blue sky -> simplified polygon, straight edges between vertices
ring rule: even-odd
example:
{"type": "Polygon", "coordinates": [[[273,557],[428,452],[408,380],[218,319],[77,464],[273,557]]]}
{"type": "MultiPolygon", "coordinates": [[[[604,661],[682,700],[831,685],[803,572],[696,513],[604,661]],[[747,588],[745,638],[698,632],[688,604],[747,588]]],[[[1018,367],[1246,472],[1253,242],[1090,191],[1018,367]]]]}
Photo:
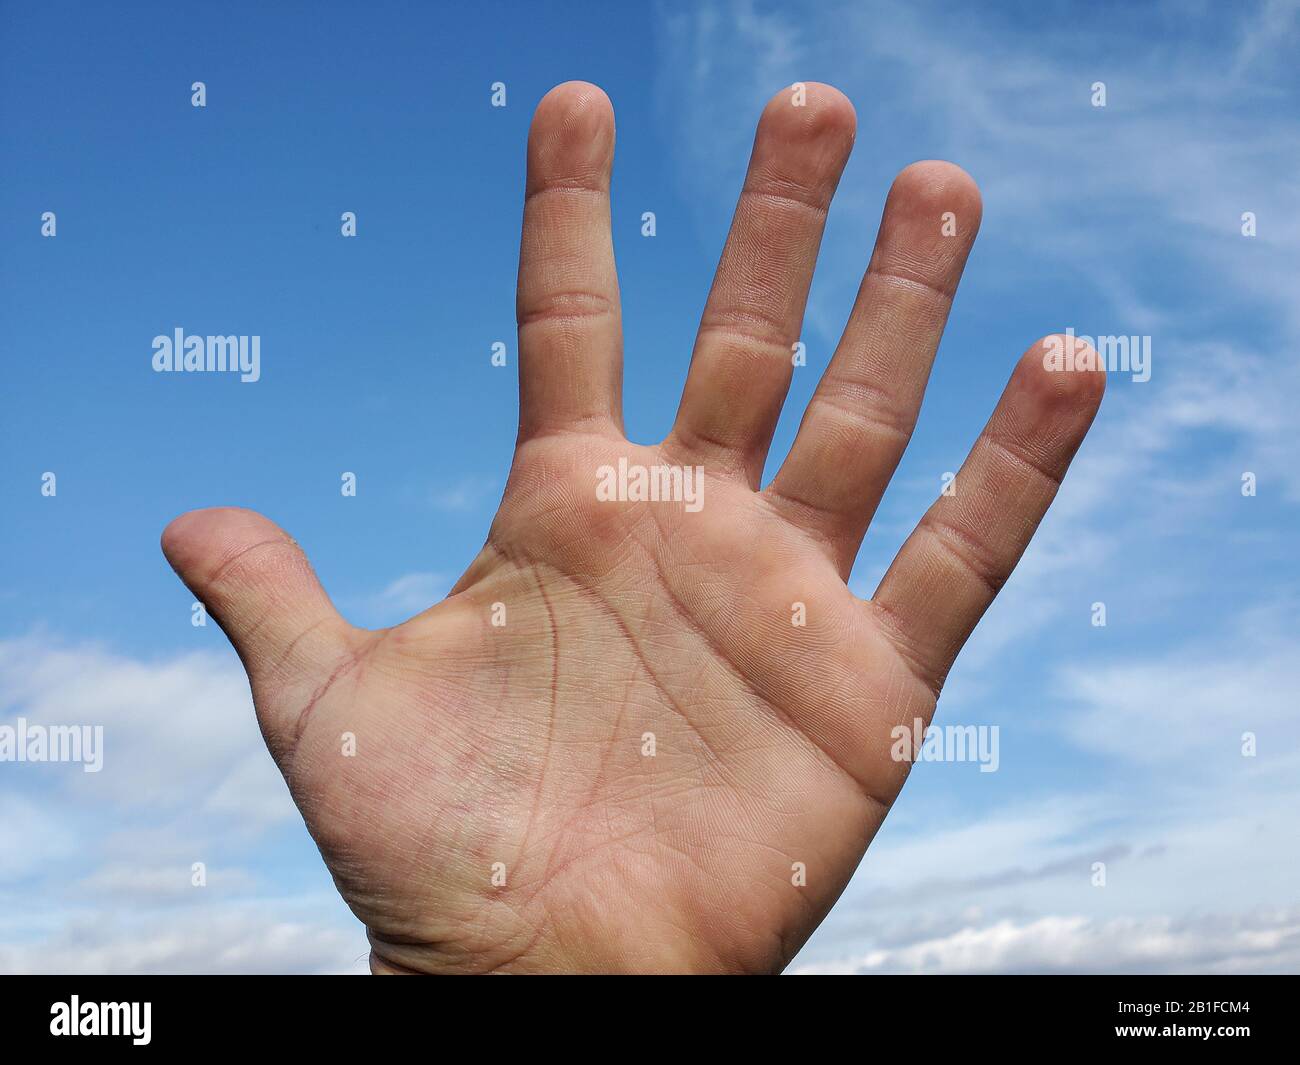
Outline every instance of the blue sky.
{"type": "Polygon", "coordinates": [[[768,467],[782,456],[849,311],[892,175],[915,158],[952,158],[982,184],[985,214],[915,436],[851,578],[864,596],[979,430],[1019,354],[1053,330],[1151,337],[1151,381],[1113,375],[1104,408],[1041,534],[951,675],[938,720],[1001,727],[999,772],[958,764],[920,765],[850,888],[794,967],[853,971],[1144,970],[1294,971],[1300,967],[1300,856],[1296,853],[1300,575],[1295,559],[1300,251],[1298,20],[1296,3],[937,5],[899,3],[665,5],[353,5],[0,4],[0,427],[4,570],[0,575],[0,718],[105,724],[105,770],[0,763],[0,971],[360,971],[365,935],[338,899],[258,737],[241,669],[218,628],[190,625],[190,598],[156,548],[164,523],[195,505],[256,507],[297,536],[344,615],[361,625],[397,623],[445,592],[481,544],[509,463],[517,415],[513,309],[526,131],[534,103],[556,82],[583,77],[610,94],[619,124],[612,207],[626,331],[625,409],[632,439],[659,439],[669,427],[762,102],[796,79],[832,82],[856,103],[859,137],[832,212],[804,327],[810,365],[798,370],[768,467]],[[175,330],[262,337],[261,381],[151,372],[152,338],[175,330]],[[192,862],[208,864],[209,887],[190,888],[192,862]],[[342,471],[358,474],[357,498],[339,495],[342,471]],[[496,340],[509,345],[509,368],[488,363],[496,340]],[[357,238],[340,236],[341,212],[357,213],[357,238]],[[207,107],[190,106],[193,81],[206,83],[207,107]],[[656,212],[657,236],[641,237],[642,212],[656,212]],[[40,236],[44,211],[56,212],[57,237],[40,236]],[[41,496],[43,472],[57,473],[57,497],[41,496]],[[1091,886],[1095,861],[1107,863],[1107,887],[1091,886]],[[507,85],[506,108],[488,102],[496,81],[507,85]],[[1258,755],[1241,757],[1245,731],[1257,734],[1258,755]],[[1258,495],[1241,495],[1243,472],[1257,475],[1258,495]]]}

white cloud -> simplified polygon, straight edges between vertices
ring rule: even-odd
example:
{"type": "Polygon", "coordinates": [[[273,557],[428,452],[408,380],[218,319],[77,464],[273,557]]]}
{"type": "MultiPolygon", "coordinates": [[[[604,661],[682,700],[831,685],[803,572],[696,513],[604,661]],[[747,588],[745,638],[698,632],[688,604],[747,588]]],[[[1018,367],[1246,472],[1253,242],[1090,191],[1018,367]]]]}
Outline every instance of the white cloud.
{"type": "Polygon", "coordinates": [[[255,899],[226,904],[210,904],[160,915],[146,908],[137,911],[89,910],[76,913],[51,934],[24,942],[0,943],[0,974],[181,974],[210,973],[275,974],[358,973],[367,971],[368,945],[362,928],[331,903],[314,900],[255,899]]]}
{"type": "Polygon", "coordinates": [[[100,900],[116,898],[139,905],[170,900],[191,900],[197,891],[220,895],[250,892],[256,885],[256,879],[249,871],[237,868],[209,867],[204,869],[204,887],[196,887],[193,881],[194,873],[191,864],[145,865],[119,862],[101,867],[75,886],[74,893],[100,900]]]}
{"type": "Polygon", "coordinates": [[[68,858],[77,852],[77,836],[47,804],[39,804],[18,795],[0,793],[0,885],[32,875],[51,862],[68,858]]]}
{"type": "Polygon", "coordinates": [[[314,850],[258,732],[244,674],[233,655],[198,652],[146,661],[110,652],[99,645],[66,643],[41,635],[0,642],[0,720],[24,716],[31,722],[103,725],[105,762],[100,773],[84,774],[76,764],[5,764],[0,795],[0,972],[331,972],[364,970],[365,934],[333,891],[323,863],[294,874],[299,884],[293,897],[250,897],[263,886],[252,870],[265,861],[267,834],[280,853],[295,843],[306,856],[314,850]],[[207,886],[191,885],[192,862],[207,859],[207,886]]]}
{"type": "Polygon", "coordinates": [[[155,661],[143,661],[115,654],[96,644],[66,644],[38,636],[0,642],[0,706],[8,720],[24,717],[32,723],[103,726],[103,768],[98,773],[84,773],[79,766],[27,764],[16,770],[78,797],[80,803],[148,811],[154,818],[212,803],[232,809],[231,792],[240,791],[239,813],[277,820],[292,816],[293,807],[283,802],[285,787],[273,770],[255,719],[247,680],[233,653],[195,652],[155,661]],[[261,770],[249,766],[259,760],[266,764],[261,770]]]}
{"type": "Polygon", "coordinates": [[[298,814],[277,767],[264,749],[257,749],[248,753],[233,765],[229,771],[204,800],[203,810],[210,813],[225,815],[245,823],[268,824],[295,819],[298,814]]]}
{"type": "Polygon", "coordinates": [[[792,967],[792,973],[1185,973],[1294,972],[1300,965],[1300,910],[1287,909],[1230,916],[1213,916],[1182,920],[1163,917],[1098,921],[1077,915],[1048,915],[1021,923],[1007,919],[963,928],[950,934],[842,959],[792,967]]]}

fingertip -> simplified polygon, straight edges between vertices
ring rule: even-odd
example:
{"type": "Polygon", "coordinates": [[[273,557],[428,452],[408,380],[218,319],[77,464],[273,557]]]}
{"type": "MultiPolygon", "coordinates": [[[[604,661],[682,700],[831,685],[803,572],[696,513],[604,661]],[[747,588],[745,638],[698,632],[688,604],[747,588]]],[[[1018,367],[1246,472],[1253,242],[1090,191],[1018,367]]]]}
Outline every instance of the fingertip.
{"type": "Polygon", "coordinates": [[[554,87],[540,101],[534,113],[529,138],[529,188],[558,179],[603,187],[607,185],[613,154],[615,124],[612,104],[603,90],[589,82],[571,81],[554,87]]]}
{"type": "Polygon", "coordinates": [[[773,95],[764,107],[759,126],[760,134],[775,137],[785,143],[811,143],[829,141],[841,148],[850,147],[856,134],[857,118],[854,106],[844,93],[832,86],[816,82],[797,82],[773,95]]]}
{"type": "Polygon", "coordinates": [[[772,97],[764,108],[756,132],[746,187],[752,191],[763,191],[789,197],[812,191],[816,206],[827,208],[852,149],[856,128],[856,114],[846,96],[830,86],[813,83],[798,83],[772,97]]]}
{"type": "Polygon", "coordinates": [[[162,532],[160,540],[161,550],[173,568],[179,571],[183,563],[192,553],[193,544],[207,539],[203,531],[214,519],[214,515],[224,508],[202,508],[183,513],[169,522],[162,532]]]}
{"type": "Polygon", "coordinates": [[[982,219],[982,197],[977,183],[968,172],[956,164],[941,160],[921,160],[908,165],[895,178],[889,194],[891,206],[903,206],[911,214],[920,214],[937,219],[951,211],[953,234],[973,237],[982,219]]]}
{"type": "Polygon", "coordinates": [[[1106,371],[1104,363],[1096,349],[1075,335],[1056,333],[1042,337],[1023,355],[1016,372],[1032,390],[1049,405],[1079,407],[1096,411],[1101,402],[1106,388],[1106,371]]]}
{"type": "Polygon", "coordinates": [[[241,545],[250,541],[280,538],[291,539],[273,522],[254,511],[236,507],[211,507],[189,511],[172,520],[163,530],[160,541],[162,550],[168,561],[178,573],[196,575],[196,565],[227,553],[232,545],[241,545]]]}
{"type": "Polygon", "coordinates": [[[557,84],[545,94],[539,102],[533,120],[556,118],[583,118],[596,122],[613,119],[613,104],[603,89],[593,83],[577,80],[557,84]]]}
{"type": "Polygon", "coordinates": [[[255,511],[234,507],[215,507],[186,512],[169,523],[161,535],[162,550],[179,577],[231,639],[253,678],[268,663],[282,663],[295,647],[299,662],[325,661],[334,653],[340,635],[347,631],[297,542],[275,523],[255,511]]]}
{"type": "Polygon", "coordinates": [[[978,233],[982,215],[982,202],[976,182],[960,167],[944,161],[926,160],[910,164],[895,177],[887,198],[869,270],[873,274],[893,275],[922,283],[949,298],[954,297],[968,257],[978,233]]]}

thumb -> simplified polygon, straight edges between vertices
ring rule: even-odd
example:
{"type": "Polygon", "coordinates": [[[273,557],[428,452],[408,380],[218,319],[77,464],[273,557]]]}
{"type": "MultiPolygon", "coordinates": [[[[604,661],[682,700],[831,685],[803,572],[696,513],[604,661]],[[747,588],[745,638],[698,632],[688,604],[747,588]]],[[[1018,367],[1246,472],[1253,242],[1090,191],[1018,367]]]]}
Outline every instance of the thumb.
{"type": "Polygon", "coordinates": [[[329,670],[338,659],[349,625],[336,611],[298,544],[274,523],[252,511],[238,508],[214,508],[188,512],[171,522],[162,534],[161,548],[174,569],[229,637],[249,674],[255,697],[268,686],[274,691],[329,670]]]}

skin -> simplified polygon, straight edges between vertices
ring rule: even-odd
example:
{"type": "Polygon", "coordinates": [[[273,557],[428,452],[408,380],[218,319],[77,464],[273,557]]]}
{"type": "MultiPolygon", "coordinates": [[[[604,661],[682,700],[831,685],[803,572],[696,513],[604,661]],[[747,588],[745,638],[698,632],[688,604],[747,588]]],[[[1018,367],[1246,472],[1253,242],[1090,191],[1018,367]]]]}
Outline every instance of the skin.
{"type": "Polygon", "coordinates": [[[1096,369],[1048,372],[1042,340],[1027,351],[955,482],[921,520],[869,601],[855,597],[844,583],[869,522],[908,440],[982,207],[974,181],[951,163],[917,162],[896,178],[852,316],[787,459],[765,489],[760,474],[792,372],[791,359],[828,206],[855,136],[854,108],[836,89],[809,83],[804,107],[785,89],[763,111],[744,188],[702,322],[675,427],[659,445],[632,445],[622,430],[620,313],[607,198],[615,132],[611,104],[596,86],[568,82],[541,100],[531,129],[519,278],[520,434],[505,494],[484,547],[447,599],[394,629],[358,630],[338,615],[296,543],[269,520],[244,509],[206,509],[180,516],[162,534],[165,556],[230,637],[248,672],[261,729],[343,897],[369,931],[373,972],[773,972],[785,966],[838,898],[902,787],[910,764],[890,757],[892,727],[930,718],[953,659],[1026,547],[1099,406],[1105,374],[1096,369]],[[597,469],[629,463],[704,466],[704,506],[692,514],[679,502],[599,502],[597,469]],[[943,235],[944,212],[953,212],[957,235],[943,235]]]}

